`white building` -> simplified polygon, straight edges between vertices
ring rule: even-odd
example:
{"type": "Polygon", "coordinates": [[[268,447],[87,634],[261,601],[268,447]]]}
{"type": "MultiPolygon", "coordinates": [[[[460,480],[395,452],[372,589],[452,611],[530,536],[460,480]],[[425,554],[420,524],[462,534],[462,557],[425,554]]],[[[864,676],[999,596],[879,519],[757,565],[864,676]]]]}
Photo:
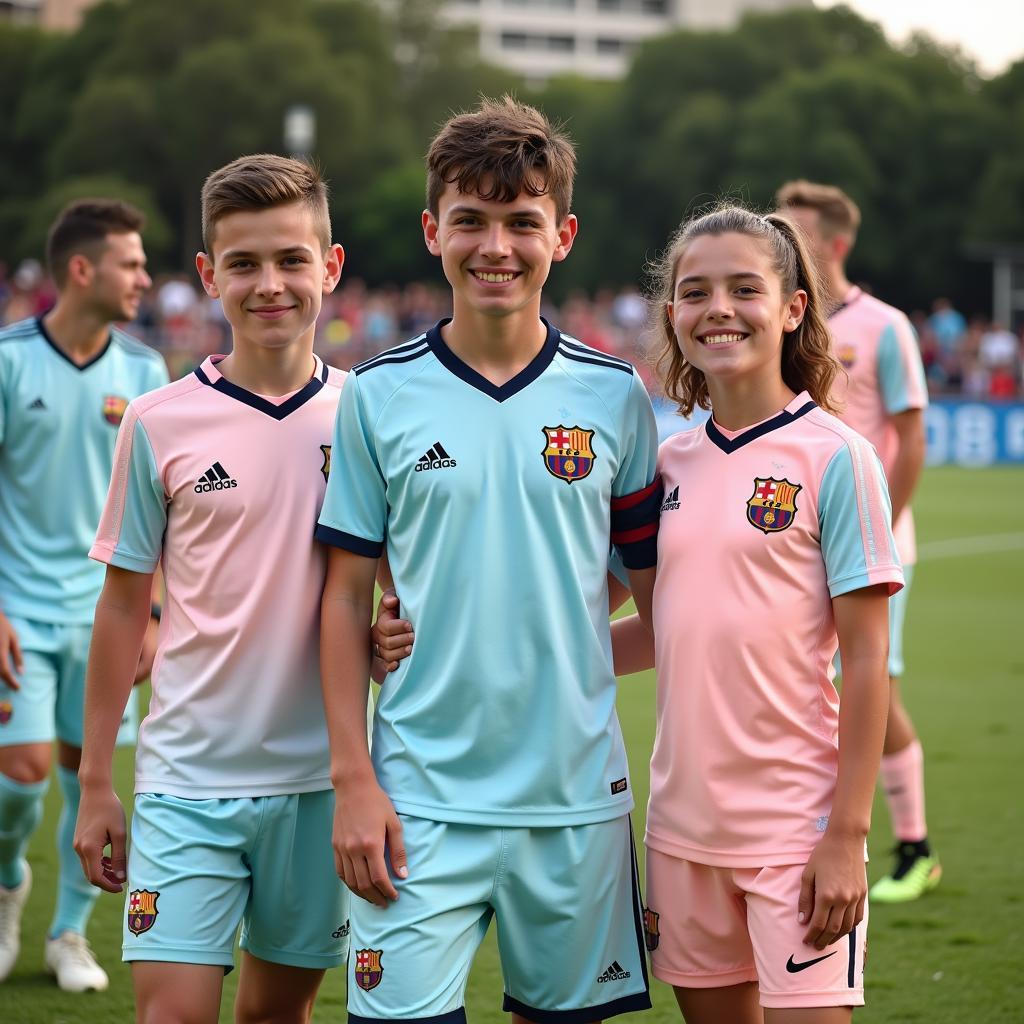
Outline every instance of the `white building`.
{"type": "Polygon", "coordinates": [[[813,6],[812,0],[449,0],[442,6],[445,17],[454,23],[479,25],[480,51],[486,60],[512,69],[532,79],[544,79],[555,74],[573,72],[593,78],[614,78],[624,76],[632,52],[638,43],[648,37],[681,28],[706,29],[728,29],[734,27],[745,12],[752,10],[773,11],[785,8],[813,6]]]}

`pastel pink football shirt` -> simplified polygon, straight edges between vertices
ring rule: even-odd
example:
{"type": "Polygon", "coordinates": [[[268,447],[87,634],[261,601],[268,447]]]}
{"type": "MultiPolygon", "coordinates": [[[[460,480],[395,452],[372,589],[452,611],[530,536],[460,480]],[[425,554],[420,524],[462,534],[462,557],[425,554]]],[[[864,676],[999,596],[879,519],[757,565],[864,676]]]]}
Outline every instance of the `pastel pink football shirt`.
{"type": "Polygon", "coordinates": [[[833,683],[832,661],[837,645],[831,598],[880,583],[892,594],[904,583],[890,528],[890,507],[882,469],[870,444],[801,393],[778,415],[736,434],[714,423],[670,437],[660,448],[659,463],[666,494],[660,526],[654,608],[658,689],[658,725],[652,764],[646,843],[665,854],[712,865],[750,867],[797,863],[807,858],[828,822],[837,771],[839,699],[833,683]]]}
{"type": "Polygon", "coordinates": [[[112,483],[91,557],[130,570],[149,573],[162,561],[167,592],[148,714],[138,736],[135,790],[199,799],[302,793],[330,788],[328,746],[319,675],[319,610],[325,570],[325,553],[312,537],[326,489],[335,414],[344,374],[315,359],[314,377],[296,393],[275,399],[256,395],[229,382],[218,371],[215,355],[189,376],[130,402],[119,434],[112,483]]]}
{"type": "MultiPolygon", "coordinates": [[[[914,328],[902,312],[854,287],[847,296],[843,304],[829,319],[836,354],[847,372],[837,376],[833,392],[842,419],[875,446],[886,472],[890,471],[897,453],[898,439],[891,417],[910,409],[924,409],[928,403],[926,378],[914,328]]],[[[916,560],[915,530],[909,504],[899,516],[894,530],[902,564],[911,566],[916,560]]]]}

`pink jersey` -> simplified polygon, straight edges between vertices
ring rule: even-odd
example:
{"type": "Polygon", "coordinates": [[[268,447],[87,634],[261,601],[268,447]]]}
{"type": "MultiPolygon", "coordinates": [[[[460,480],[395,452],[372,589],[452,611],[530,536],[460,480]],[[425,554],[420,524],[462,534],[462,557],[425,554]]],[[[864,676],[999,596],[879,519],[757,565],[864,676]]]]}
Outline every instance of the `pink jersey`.
{"type": "Polygon", "coordinates": [[[880,583],[894,594],[904,582],[890,528],[890,510],[882,466],[866,441],[801,393],[778,415],[734,435],[713,422],[665,440],[658,457],[666,495],[661,518],[654,609],[658,687],[658,725],[652,764],[646,843],[652,848],[683,859],[720,866],[749,867],[798,863],[810,853],[828,821],[838,766],[838,701],[831,664],[837,645],[831,598],[880,583]]]}
{"type": "Polygon", "coordinates": [[[151,573],[161,560],[167,590],[149,712],[139,732],[135,790],[199,799],[302,793],[330,788],[328,746],[319,675],[319,610],[325,570],[325,551],[312,539],[327,483],[334,419],[344,374],[315,360],[315,375],[301,390],[281,398],[265,398],[233,385],[218,372],[216,355],[188,376],[131,402],[119,434],[112,481],[92,558],[134,571],[151,573]]]}
{"type": "MultiPolygon", "coordinates": [[[[903,313],[854,287],[843,304],[828,320],[834,338],[835,350],[847,373],[838,375],[833,393],[840,410],[839,417],[874,445],[888,475],[896,458],[898,441],[891,417],[910,409],[924,409],[928,403],[925,375],[914,328],[903,313]]],[[[895,534],[902,563],[908,565],[917,561],[913,518],[908,504],[895,525],[895,534]]]]}

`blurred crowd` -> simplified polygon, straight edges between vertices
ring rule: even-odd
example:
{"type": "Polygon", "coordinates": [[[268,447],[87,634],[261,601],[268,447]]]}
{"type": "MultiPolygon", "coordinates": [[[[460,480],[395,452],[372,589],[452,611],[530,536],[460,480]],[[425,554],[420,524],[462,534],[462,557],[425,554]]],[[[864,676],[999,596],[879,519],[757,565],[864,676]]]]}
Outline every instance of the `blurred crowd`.
{"type": "MultiPolygon", "coordinates": [[[[979,399],[1010,399],[1024,397],[1024,324],[1017,332],[979,317],[968,320],[945,298],[938,298],[930,312],[916,311],[910,315],[918,336],[931,394],[959,395],[979,399]]],[[[365,358],[422,332],[450,312],[450,289],[424,284],[370,290],[359,280],[344,280],[336,292],[326,298],[318,325],[316,350],[326,362],[346,369],[365,358]]],[[[159,277],[145,297],[138,319],[128,329],[164,354],[173,378],[186,374],[208,354],[227,351],[231,334],[218,303],[201,292],[186,274],[159,277]]],[[[654,385],[644,297],[634,289],[570,295],[559,307],[547,306],[543,314],[564,332],[593,347],[626,358],[636,365],[650,388],[654,385]]],[[[0,263],[0,325],[45,312],[54,303],[55,290],[37,262],[27,259],[10,275],[0,263]]]]}

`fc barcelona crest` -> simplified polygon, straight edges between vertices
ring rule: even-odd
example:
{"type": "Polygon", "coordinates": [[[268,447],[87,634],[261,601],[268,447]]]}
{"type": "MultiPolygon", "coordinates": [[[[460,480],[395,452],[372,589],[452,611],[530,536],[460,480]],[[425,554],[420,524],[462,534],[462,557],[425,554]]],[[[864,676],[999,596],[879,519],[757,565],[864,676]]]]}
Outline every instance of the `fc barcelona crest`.
{"type": "Polygon", "coordinates": [[[653,951],[657,949],[660,941],[659,924],[659,914],[645,907],[644,912],[644,920],[645,940],[648,951],[653,951]]]}
{"type": "Polygon", "coordinates": [[[13,715],[13,706],[11,702],[5,700],[0,702],[0,725],[6,725],[11,719],[13,715]]]}
{"type": "Polygon", "coordinates": [[[368,991],[373,989],[379,985],[382,979],[383,971],[381,964],[383,950],[362,949],[356,952],[355,979],[358,986],[362,989],[368,991]]]}
{"type": "Polygon", "coordinates": [[[125,398],[114,395],[105,395],[103,403],[103,416],[106,421],[114,426],[119,426],[127,407],[128,402],[125,398]]]}
{"type": "Polygon", "coordinates": [[[848,344],[843,345],[839,345],[836,350],[836,355],[843,367],[848,370],[852,368],[856,361],[856,348],[848,344]]]}
{"type": "Polygon", "coordinates": [[[140,890],[134,890],[130,893],[127,911],[127,925],[130,932],[137,936],[151,929],[158,915],[157,902],[160,895],[158,891],[140,890]]]}
{"type": "Polygon", "coordinates": [[[798,509],[795,503],[796,497],[803,485],[794,484],[786,480],[755,478],[753,493],[747,502],[747,519],[754,526],[767,534],[787,529],[793,522],[798,509]]]}
{"type": "Polygon", "coordinates": [[[595,431],[582,428],[578,426],[568,427],[560,425],[556,427],[542,427],[546,442],[543,454],[546,468],[555,477],[564,480],[568,484],[584,478],[590,474],[596,457],[593,451],[592,442],[595,431]]]}
{"type": "Polygon", "coordinates": [[[320,445],[320,449],[324,457],[324,461],[321,470],[325,478],[325,480],[329,478],[331,458],[331,445],[320,445]]]}

